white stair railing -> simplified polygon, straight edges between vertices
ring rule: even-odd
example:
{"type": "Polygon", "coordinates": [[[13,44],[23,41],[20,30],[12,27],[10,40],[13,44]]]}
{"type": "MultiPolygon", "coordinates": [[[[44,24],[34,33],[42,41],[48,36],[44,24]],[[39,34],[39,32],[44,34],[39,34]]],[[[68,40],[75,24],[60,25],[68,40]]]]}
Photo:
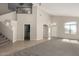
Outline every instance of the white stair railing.
{"type": "MultiPolygon", "coordinates": [[[[0,16],[0,21],[2,24],[3,25],[6,27],[5,30],[5,32],[7,27],[11,32],[13,34],[10,36],[12,36],[11,40],[14,42],[16,39],[17,27],[17,23],[15,15],[16,15],[14,11],[13,13],[4,14],[0,16]]],[[[6,37],[10,37],[8,36],[11,34],[7,35],[3,32],[3,33],[6,37]]],[[[10,31],[6,32],[9,33],[9,32],[10,31]]],[[[9,38],[9,39],[10,39],[11,38],[9,38]]]]}

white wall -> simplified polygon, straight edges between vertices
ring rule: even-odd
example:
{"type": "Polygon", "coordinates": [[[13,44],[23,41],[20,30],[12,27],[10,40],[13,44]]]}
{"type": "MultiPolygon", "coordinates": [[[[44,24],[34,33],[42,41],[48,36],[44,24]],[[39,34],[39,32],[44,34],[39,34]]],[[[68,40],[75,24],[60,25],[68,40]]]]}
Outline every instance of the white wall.
{"type": "Polygon", "coordinates": [[[57,23],[57,37],[67,38],[78,39],[79,39],[79,29],[78,31],[79,27],[79,18],[77,17],[73,17],[61,16],[53,16],[52,19],[52,23],[55,22],[57,23]],[[65,22],[69,22],[70,21],[76,21],[78,23],[77,28],[77,33],[75,35],[71,35],[65,34],[64,24],[65,22]]]}
{"type": "Polygon", "coordinates": [[[49,26],[51,23],[51,19],[50,15],[44,12],[41,8],[42,7],[38,7],[37,12],[37,40],[43,39],[43,25],[45,24],[49,26]]]}
{"type": "Polygon", "coordinates": [[[16,20],[16,12],[14,11],[15,12],[10,12],[6,14],[0,15],[0,21],[11,20],[16,20]]]}
{"type": "Polygon", "coordinates": [[[17,15],[18,23],[18,29],[17,27],[18,35],[17,33],[18,37],[18,40],[24,40],[24,24],[30,24],[31,26],[30,30],[31,30],[30,35],[31,37],[30,36],[31,40],[35,40],[37,39],[38,40],[43,39],[43,25],[46,24],[49,26],[49,25],[51,22],[50,18],[51,19],[50,15],[49,15],[43,11],[38,7],[37,6],[33,6],[33,14],[19,14],[17,15]]]}
{"type": "Polygon", "coordinates": [[[16,21],[12,21],[12,24],[13,28],[12,26],[13,36],[13,43],[17,41],[17,22],[16,21]]]}
{"type": "Polygon", "coordinates": [[[18,25],[17,29],[18,33],[17,32],[18,38],[18,40],[24,40],[24,24],[30,24],[30,38],[31,40],[35,40],[36,38],[35,39],[36,35],[36,31],[34,30],[36,30],[35,25],[36,27],[35,22],[33,18],[33,15],[29,14],[30,15],[24,14],[19,14],[17,15],[18,17],[18,24],[16,25],[18,25]]]}
{"type": "MultiPolygon", "coordinates": [[[[0,15],[0,23],[1,21],[0,26],[0,30],[3,34],[4,35],[13,41],[14,40],[13,31],[11,27],[5,26],[7,25],[3,22],[6,20],[12,20],[16,21],[16,12],[11,12],[6,14],[0,15]]],[[[15,25],[14,23],[13,25],[15,25]]],[[[16,33],[17,33],[17,32],[16,31],[16,33]]],[[[16,40],[16,39],[15,38],[15,40],[16,40]]]]}
{"type": "Polygon", "coordinates": [[[13,40],[13,31],[11,29],[1,22],[0,21],[1,26],[0,24],[1,28],[0,26],[1,30],[1,33],[7,37],[8,39],[13,40]]]}
{"type": "Polygon", "coordinates": [[[37,7],[35,6],[33,6],[33,9],[32,14],[17,14],[17,23],[18,21],[17,28],[17,33],[18,31],[17,35],[17,39],[20,40],[24,40],[24,24],[30,24],[30,40],[36,40],[36,20],[37,14],[36,16],[37,12],[37,9],[36,11],[37,7]]]}
{"type": "Polygon", "coordinates": [[[10,11],[8,9],[8,3],[0,3],[0,14],[10,11]]]}

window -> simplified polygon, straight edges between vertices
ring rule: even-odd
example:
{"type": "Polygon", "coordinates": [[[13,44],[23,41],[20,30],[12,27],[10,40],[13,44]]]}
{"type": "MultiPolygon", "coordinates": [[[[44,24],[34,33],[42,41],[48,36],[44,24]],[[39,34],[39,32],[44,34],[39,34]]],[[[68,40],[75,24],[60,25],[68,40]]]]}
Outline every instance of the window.
{"type": "Polygon", "coordinates": [[[66,22],[64,26],[65,30],[65,33],[68,34],[76,34],[77,30],[77,22],[67,22],[67,24],[66,22]]]}

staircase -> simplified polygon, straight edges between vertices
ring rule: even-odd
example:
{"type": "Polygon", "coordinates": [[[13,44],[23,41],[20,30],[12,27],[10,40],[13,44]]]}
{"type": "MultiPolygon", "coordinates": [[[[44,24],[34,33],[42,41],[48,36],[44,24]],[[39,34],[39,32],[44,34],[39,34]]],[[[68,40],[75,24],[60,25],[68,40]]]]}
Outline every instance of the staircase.
{"type": "Polygon", "coordinates": [[[8,41],[8,42],[4,44],[7,44],[11,39],[12,44],[13,43],[17,40],[17,24],[16,15],[16,11],[12,11],[10,12],[9,12],[5,14],[0,15],[0,45],[1,47],[1,43],[4,42],[8,41]],[[1,35],[1,33],[2,33],[2,34],[1,35]],[[4,35],[3,36],[3,34],[4,34],[4,35]],[[5,39],[6,39],[6,40],[5,41],[5,39]]]}
{"type": "Polygon", "coordinates": [[[7,38],[6,36],[1,33],[0,34],[0,47],[3,47],[8,46],[12,44],[12,41],[7,38]]]}

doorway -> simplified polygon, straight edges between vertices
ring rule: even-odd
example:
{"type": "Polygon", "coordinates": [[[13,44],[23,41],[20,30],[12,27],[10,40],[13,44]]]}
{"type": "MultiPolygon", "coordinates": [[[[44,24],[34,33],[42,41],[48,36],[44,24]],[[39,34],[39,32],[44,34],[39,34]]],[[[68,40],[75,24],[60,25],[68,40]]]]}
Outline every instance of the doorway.
{"type": "Polygon", "coordinates": [[[43,39],[48,39],[48,25],[43,25],[43,39]]]}
{"type": "Polygon", "coordinates": [[[57,35],[57,29],[56,25],[53,25],[52,28],[52,37],[56,37],[57,35]]]}
{"type": "Polygon", "coordinates": [[[57,24],[58,23],[54,22],[51,24],[51,30],[52,28],[51,33],[52,31],[52,37],[57,37],[57,24]]]}
{"type": "Polygon", "coordinates": [[[24,27],[24,40],[30,40],[30,24],[25,24],[24,27]]]}

